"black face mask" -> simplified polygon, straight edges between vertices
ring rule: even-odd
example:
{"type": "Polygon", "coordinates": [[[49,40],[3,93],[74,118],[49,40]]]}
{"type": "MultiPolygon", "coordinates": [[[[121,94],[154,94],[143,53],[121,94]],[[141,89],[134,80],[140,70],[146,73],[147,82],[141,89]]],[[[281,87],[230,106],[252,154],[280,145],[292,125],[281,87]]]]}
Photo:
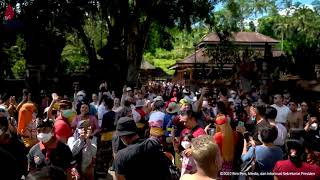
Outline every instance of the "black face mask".
{"type": "Polygon", "coordinates": [[[301,163],[301,158],[299,156],[295,155],[291,156],[293,155],[289,155],[289,158],[292,163],[299,167],[301,166],[302,162],[301,163]]]}

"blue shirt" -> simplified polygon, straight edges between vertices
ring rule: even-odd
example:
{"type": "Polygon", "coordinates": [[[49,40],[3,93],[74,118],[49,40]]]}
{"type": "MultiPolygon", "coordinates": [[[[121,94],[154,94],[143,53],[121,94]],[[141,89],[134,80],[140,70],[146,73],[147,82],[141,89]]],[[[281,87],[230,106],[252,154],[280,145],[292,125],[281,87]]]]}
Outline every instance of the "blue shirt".
{"type": "MultiPolygon", "coordinates": [[[[282,160],[283,158],[283,153],[281,149],[282,148],[276,147],[278,146],[268,147],[260,145],[255,147],[256,149],[256,160],[259,164],[262,173],[263,172],[272,172],[273,169],[277,161],[282,160]]],[[[248,161],[250,160],[253,154],[253,147],[250,147],[247,153],[247,154],[241,156],[243,162],[248,161]]]]}
{"type": "Polygon", "coordinates": [[[165,136],[168,137],[169,137],[171,133],[171,129],[173,126],[173,120],[175,117],[175,115],[171,114],[165,114],[163,123],[163,127],[165,130],[165,136]]]}

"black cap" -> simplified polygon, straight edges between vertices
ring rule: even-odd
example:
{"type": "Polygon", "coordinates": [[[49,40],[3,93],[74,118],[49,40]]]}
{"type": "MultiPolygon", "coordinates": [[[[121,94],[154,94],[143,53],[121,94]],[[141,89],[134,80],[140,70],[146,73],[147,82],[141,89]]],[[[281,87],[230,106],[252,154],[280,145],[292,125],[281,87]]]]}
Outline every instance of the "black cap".
{"type": "Polygon", "coordinates": [[[128,117],[123,117],[119,119],[117,125],[116,129],[117,131],[117,135],[120,136],[125,136],[135,134],[137,133],[137,127],[134,120],[132,118],[128,117]]]}
{"type": "Polygon", "coordinates": [[[38,118],[36,121],[36,128],[48,127],[53,128],[54,124],[53,120],[48,118],[44,119],[42,119],[38,118]]]}

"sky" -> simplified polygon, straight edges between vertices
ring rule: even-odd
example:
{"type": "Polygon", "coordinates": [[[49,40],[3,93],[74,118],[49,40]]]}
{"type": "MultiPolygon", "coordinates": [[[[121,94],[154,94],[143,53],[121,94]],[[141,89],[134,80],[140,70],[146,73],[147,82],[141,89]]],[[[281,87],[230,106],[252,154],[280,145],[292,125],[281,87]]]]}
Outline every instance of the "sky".
{"type": "Polygon", "coordinates": [[[312,0],[297,0],[293,2],[300,2],[304,4],[310,4],[314,1],[312,0]]]}
{"type": "MultiPolygon", "coordinates": [[[[311,5],[314,0],[294,0],[293,3],[299,2],[303,4],[310,5],[311,5]]],[[[220,2],[215,8],[216,10],[220,10],[223,6],[222,2],[221,4],[220,2]]],[[[278,2],[281,2],[281,0],[278,0],[278,2]]]]}

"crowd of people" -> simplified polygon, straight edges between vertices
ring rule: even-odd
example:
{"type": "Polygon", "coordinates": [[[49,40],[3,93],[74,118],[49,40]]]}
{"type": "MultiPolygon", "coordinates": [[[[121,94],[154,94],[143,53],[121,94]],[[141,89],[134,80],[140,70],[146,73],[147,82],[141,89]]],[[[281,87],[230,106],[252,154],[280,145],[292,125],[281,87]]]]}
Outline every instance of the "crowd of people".
{"type": "Polygon", "coordinates": [[[42,102],[38,104],[32,101],[32,94],[24,88],[19,104],[16,100],[17,96],[2,94],[0,101],[0,162],[1,176],[8,180],[23,179],[81,179],[85,180],[106,179],[109,171],[114,171],[116,180],[178,180],[237,179],[320,179],[320,143],[319,110],[311,107],[308,101],[298,101],[287,92],[278,92],[271,95],[257,88],[253,88],[249,93],[236,88],[214,87],[203,87],[195,90],[178,84],[151,81],[141,87],[124,87],[120,94],[108,89],[107,83],[102,83],[92,95],[86,94],[85,90],[76,91],[71,97],[41,91],[42,102]]]}

